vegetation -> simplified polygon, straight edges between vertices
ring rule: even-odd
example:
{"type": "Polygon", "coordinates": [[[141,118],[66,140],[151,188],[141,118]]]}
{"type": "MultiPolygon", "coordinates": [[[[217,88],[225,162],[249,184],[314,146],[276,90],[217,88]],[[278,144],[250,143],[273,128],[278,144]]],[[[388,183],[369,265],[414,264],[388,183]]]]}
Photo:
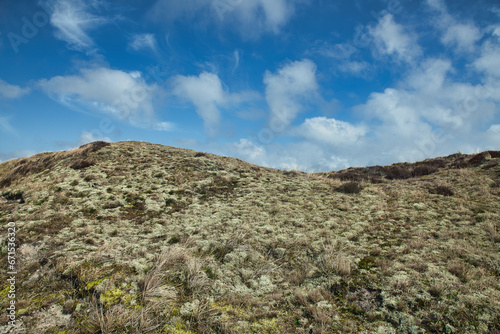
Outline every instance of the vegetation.
{"type": "MultiPolygon", "coordinates": [[[[499,333],[500,317],[500,152],[490,151],[471,156],[460,154],[420,162],[361,168],[325,173],[308,173],[276,170],[252,165],[236,159],[140,142],[103,143],[98,141],[67,152],[44,153],[0,164],[0,219],[4,227],[0,242],[0,267],[7,268],[7,222],[16,222],[17,262],[17,306],[18,332],[33,333],[440,333],[499,333]]],[[[0,273],[0,332],[6,331],[8,299],[7,270],[0,273]]]]}

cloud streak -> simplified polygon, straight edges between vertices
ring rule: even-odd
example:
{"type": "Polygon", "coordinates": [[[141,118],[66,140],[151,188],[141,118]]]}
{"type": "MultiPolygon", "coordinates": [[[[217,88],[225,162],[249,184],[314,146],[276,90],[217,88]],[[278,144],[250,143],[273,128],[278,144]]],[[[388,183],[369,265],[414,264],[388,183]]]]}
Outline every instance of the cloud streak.
{"type": "Polygon", "coordinates": [[[214,24],[227,30],[229,26],[240,32],[242,37],[246,39],[258,38],[263,34],[278,34],[285,25],[289,22],[295,11],[296,0],[190,0],[180,1],[158,0],[155,4],[150,12],[150,16],[156,21],[161,22],[165,21],[170,22],[186,20],[200,24],[214,24]]]}
{"type": "Polygon", "coordinates": [[[48,3],[51,10],[50,23],[56,28],[55,37],[66,42],[69,48],[81,51],[89,51],[94,48],[95,44],[93,40],[89,35],[89,32],[98,28],[110,22],[108,18],[91,13],[100,6],[98,1],[86,2],[79,0],[55,0],[48,3]]]}
{"type": "Polygon", "coordinates": [[[0,79],[0,98],[9,99],[17,99],[22,97],[30,92],[30,88],[22,88],[16,85],[12,85],[0,79]]]}

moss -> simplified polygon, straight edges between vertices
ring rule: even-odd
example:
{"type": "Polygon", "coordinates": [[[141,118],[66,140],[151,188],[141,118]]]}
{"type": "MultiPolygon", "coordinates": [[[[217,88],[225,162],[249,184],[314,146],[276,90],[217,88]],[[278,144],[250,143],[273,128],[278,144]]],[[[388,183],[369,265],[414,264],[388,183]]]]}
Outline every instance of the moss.
{"type": "Polygon", "coordinates": [[[132,296],[119,288],[115,288],[108,290],[101,294],[100,297],[100,303],[101,303],[108,307],[118,303],[129,304],[132,300],[132,296]]]}
{"type": "Polygon", "coordinates": [[[266,318],[250,324],[250,329],[252,333],[256,333],[260,334],[263,333],[267,334],[282,333],[282,327],[279,323],[277,318],[266,318]]]}
{"type": "Polygon", "coordinates": [[[156,332],[154,333],[161,334],[195,334],[197,333],[189,330],[188,330],[184,324],[178,321],[175,325],[171,324],[164,327],[161,332],[156,332]]]}
{"type": "Polygon", "coordinates": [[[6,285],[0,292],[0,301],[4,299],[8,296],[10,289],[10,285],[6,285]]]}
{"type": "Polygon", "coordinates": [[[103,278],[87,283],[85,288],[86,290],[90,290],[101,283],[105,278],[103,278]]]}

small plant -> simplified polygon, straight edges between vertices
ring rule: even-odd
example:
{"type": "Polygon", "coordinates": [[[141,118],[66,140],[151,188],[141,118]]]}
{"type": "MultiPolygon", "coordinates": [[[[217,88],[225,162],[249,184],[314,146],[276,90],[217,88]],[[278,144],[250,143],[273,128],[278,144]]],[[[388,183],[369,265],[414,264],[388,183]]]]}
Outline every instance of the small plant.
{"type": "Polygon", "coordinates": [[[25,201],[23,197],[23,193],[20,191],[16,191],[18,192],[7,192],[1,195],[7,200],[10,201],[19,201],[19,203],[25,203],[25,201]]]}
{"type": "Polygon", "coordinates": [[[364,187],[360,186],[358,182],[356,182],[352,181],[344,184],[336,188],[335,191],[338,192],[348,194],[356,194],[360,192],[363,188],[364,187]]]}
{"type": "Polygon", "coordinates": [[[181,241],[180,237],[175,235],[176,236],[173,236],[169,239],[168,244],[175,244],[180,242],[181,241]]]}

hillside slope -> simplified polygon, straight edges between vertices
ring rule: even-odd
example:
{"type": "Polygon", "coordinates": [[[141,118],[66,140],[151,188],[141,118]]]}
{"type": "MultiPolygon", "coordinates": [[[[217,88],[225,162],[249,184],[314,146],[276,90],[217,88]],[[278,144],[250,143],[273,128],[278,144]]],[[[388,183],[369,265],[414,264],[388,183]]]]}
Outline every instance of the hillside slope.
{"type": "Polygon", "coordinates": [[[16,224],[16,333],[377,333],[500,333],[500,168],[500,152],[491,151],[472,156],[459,154],[418,163],[350,169],[338,172],[310,174],[264,168],[235,159],[143,142],[94,143],[66,152],[45,153],[0,164],[1,273],[0,278],[0,332],[13,332],[8,324],[9,289],[7,228],[10,221],[16,224]]]}

